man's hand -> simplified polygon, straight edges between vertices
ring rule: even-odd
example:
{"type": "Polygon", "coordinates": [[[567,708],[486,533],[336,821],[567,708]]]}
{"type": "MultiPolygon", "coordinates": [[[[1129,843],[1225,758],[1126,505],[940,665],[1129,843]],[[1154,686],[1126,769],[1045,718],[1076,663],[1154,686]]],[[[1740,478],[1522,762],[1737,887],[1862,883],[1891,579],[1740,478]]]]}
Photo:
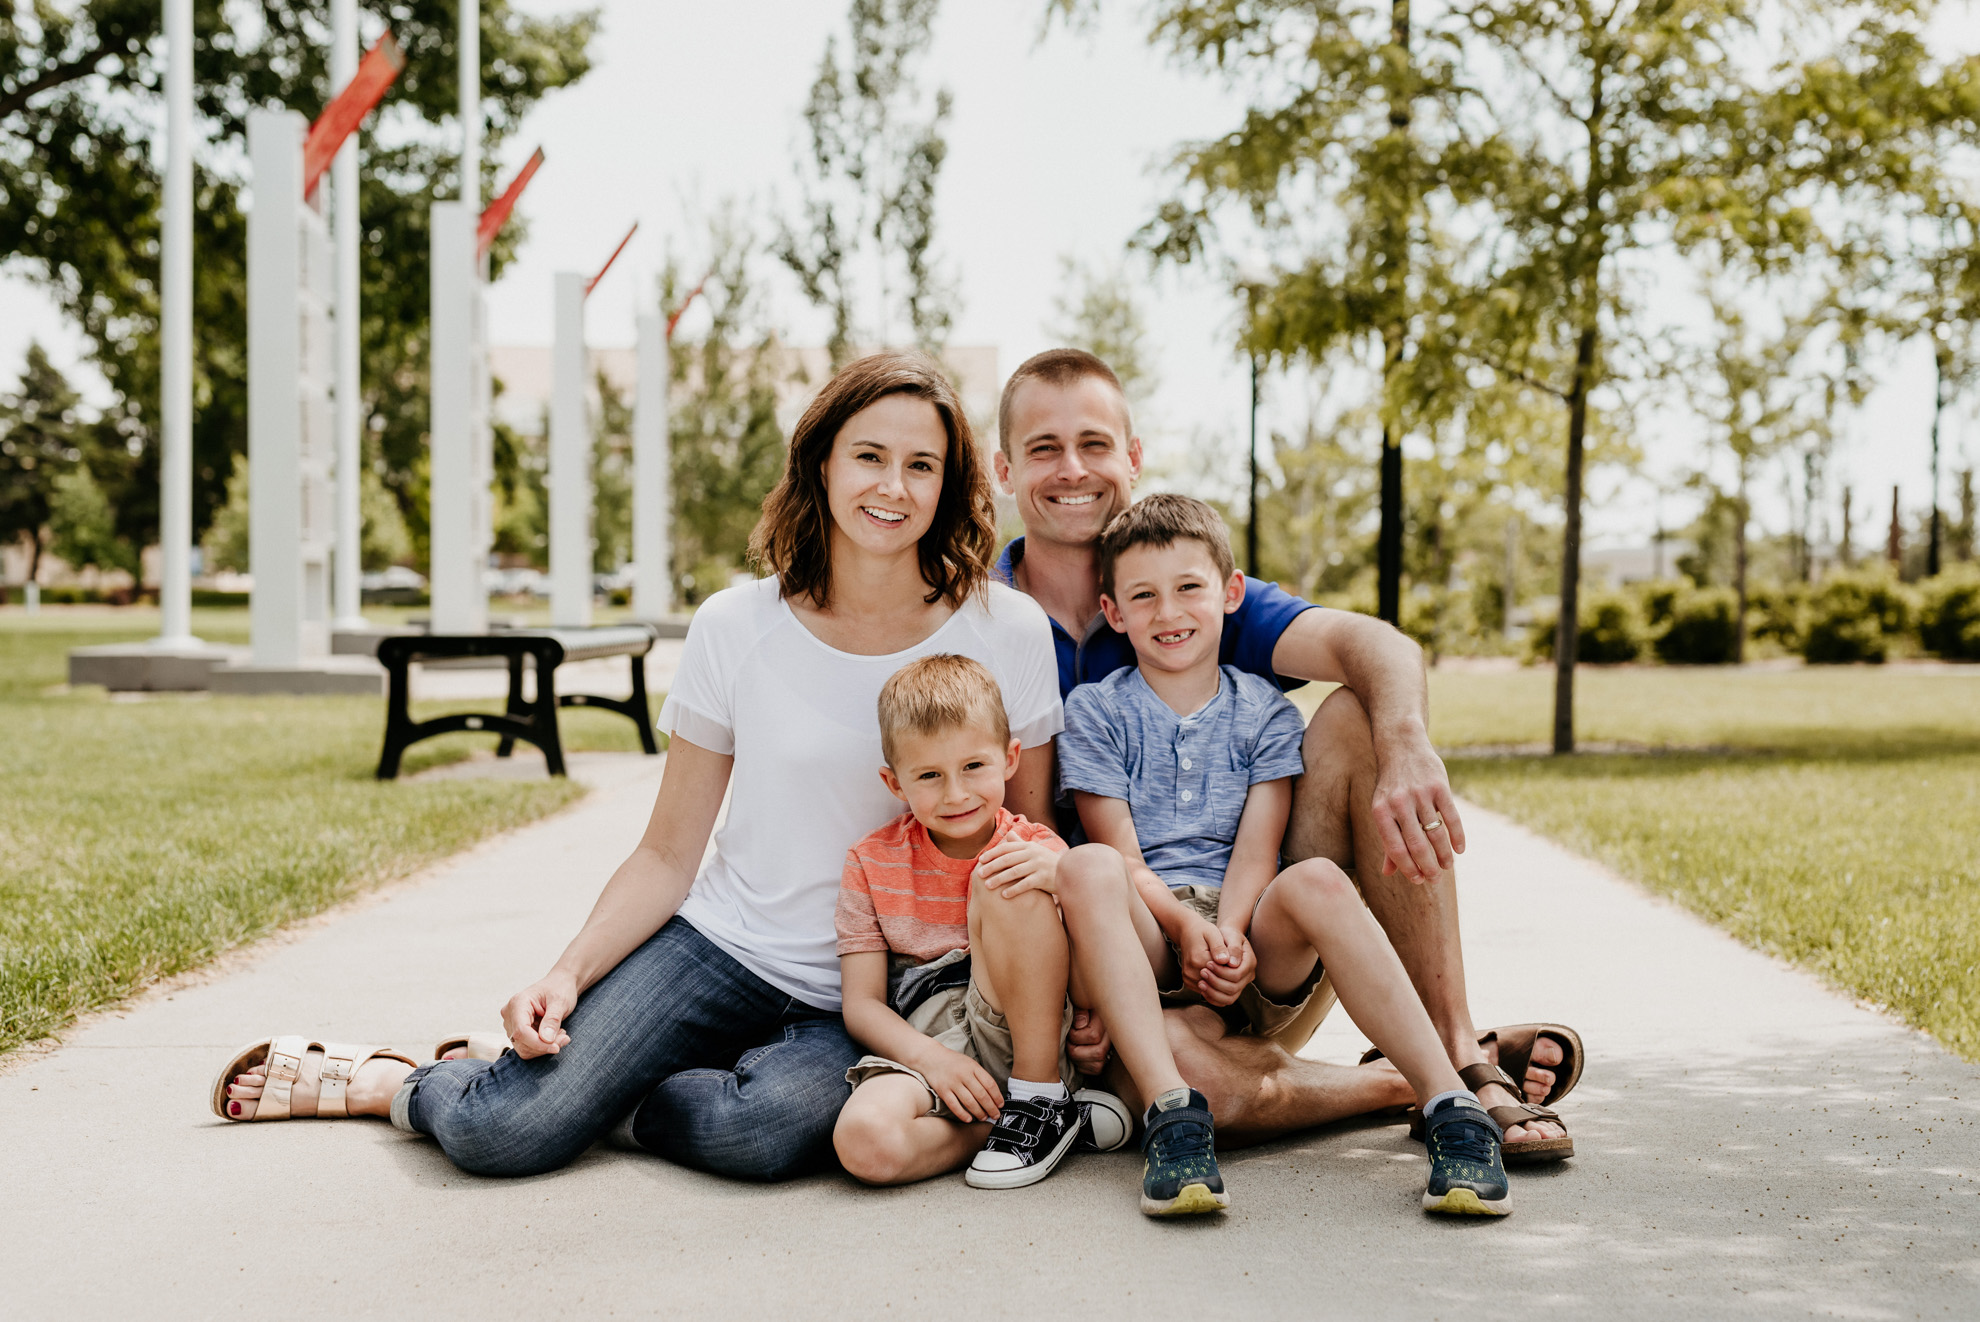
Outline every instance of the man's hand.
{"type": "Polygon", "coordinates": [[[1383,875],[1400,873],[1414,882],[1433,882],[1454,865],[1455,855],[1464,852],[1465,836],[1443,762],[1424,739],[1418,738],[1406,749],[1378,749],[1378,770],[1372,805],[1375,824],[1385,850],[1383,875]]]}
{"type": "Polygon", "coordinates": [[[519,1057],[527,1059],[558,1052],[572,1040],[562,1027],[563,1020],[575,1006],[578,996],[575,979],[554,969],[550,974],[513,996],[501,1011],[505,1033],[519,1057]]]}
{"type": "Polygon", "coordinates": [[[1068,1054],[1078,1072],[1085,1075],[1098,1075],[1103,1072],[1112,1044],[1099,1011],[1076,1008],[1068,1041],[1068,1054]]]}
{"type": "Polygon", "coordinates": [[[1185,910],[1177,926],[1176,943],[1181,954],[1184,984],[1197,990],[1211,1005],[1221,1007],[1231,1004],[1256,973],[1256,957],[1248,941],[1240,933],[1220,927],[1190,910],[1185,910]]]}
{"type": "Polygon", "coordinates": [[[994,1078],[979,1064],[967,1056],[947,1048],[931,1044],[935,1058],[917,1066],[927,1082],[953,1114],[967,1121],[992,1121],[1000,1111],[1003,1099],[994,1078]]]}
{"type": "Polygon", "coordinates": [[[1039,842],[1008,837],[983,852],[975,870],[976,879],[988,889],[1000,892],[1006,900],[1030,890],[1039,890],[1052,895],[1056,895],[1056,870],[1060,854],[1039,842]]]}

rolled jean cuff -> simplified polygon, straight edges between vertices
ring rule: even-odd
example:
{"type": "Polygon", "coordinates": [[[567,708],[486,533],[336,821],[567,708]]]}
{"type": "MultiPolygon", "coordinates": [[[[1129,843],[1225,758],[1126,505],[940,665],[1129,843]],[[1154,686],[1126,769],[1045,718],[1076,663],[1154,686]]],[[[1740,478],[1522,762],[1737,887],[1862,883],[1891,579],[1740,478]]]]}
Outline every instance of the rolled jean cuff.
{"type": "Polygon", "coordinates": [[[420,1080],[433,1067],[429,1065],[416,1068],[409,1074],[399,1090],[394,1094],[390,1109],[390,1121],[395,1128],[410,1134],[425,1134],[413,1124],[411,1116],[411,1105],[420,1080]]]}

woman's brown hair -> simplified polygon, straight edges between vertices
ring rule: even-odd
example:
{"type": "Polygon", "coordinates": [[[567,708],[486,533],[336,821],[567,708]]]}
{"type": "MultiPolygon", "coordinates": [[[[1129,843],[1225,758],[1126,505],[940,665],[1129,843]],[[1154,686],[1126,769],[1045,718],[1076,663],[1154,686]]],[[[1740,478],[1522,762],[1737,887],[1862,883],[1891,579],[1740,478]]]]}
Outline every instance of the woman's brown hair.
{"type": "Polygon", "coordinates": [[[926,602],[946,599],[953,607],[986,588],[995,541],[994,506],[987,474],[970,427],[954,389],[931,358],[921,353],[878,353],[850,363],[830,379],[799,420],[791,436],[785,473],[765,501],[763,514],[751,535],[751,560],[780,577],[780,596],[809,598],[820,610],[829,608],[832,520],[822,471],[840,431],[849,418],[889,395],[906,395],[929,402],[940,417],[948,438],[941,493],[932,523],[918,544],[920,570],[930,589],[926,602]]]}

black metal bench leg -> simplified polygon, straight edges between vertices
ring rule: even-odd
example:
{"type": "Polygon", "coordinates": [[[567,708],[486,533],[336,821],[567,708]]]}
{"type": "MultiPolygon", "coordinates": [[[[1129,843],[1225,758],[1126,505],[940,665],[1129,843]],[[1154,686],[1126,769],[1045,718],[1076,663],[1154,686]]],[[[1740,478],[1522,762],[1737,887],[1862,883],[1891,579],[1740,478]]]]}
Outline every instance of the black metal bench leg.
{"type": "Polygon", "coordinates": [[[645,676],[645,655],[634,655],[630,658],[632,673],[632,692],[630,701],[643,750],[646,755],[657,755],[659,750],[655,739],[645,676]]]}
{"type": "Polygon", "coordinates": [[[545,754],[547,773],[556,776],[566,776],[566,771],[558,727],[559,705],[555,691],[554,666],[544,664],[543,657],[539,654],[535,655],[536,693],[532,711],[532,722],[537,730],[537,742],[545,754]]]}
{"type": "Polygon", "coordinates": [[[399,657],[388,663],[389,687],[386,729],[381,757],[375,774],[378,780],[396,779],[412,723],[408,709],[408,682],[409,658],[399,657]]]}
{"type": "MultiPolygon", "coordinates": [[[[509,716],[524,717],[528,716],[528,706],[523,699],[523,656],[519,653],[509,656],[509,687],[505,711],[509,716]]],[[[515,743],[514,735],[504,734],[499,742],[496,754],[498,758],[511,757],[515,743]]]]}

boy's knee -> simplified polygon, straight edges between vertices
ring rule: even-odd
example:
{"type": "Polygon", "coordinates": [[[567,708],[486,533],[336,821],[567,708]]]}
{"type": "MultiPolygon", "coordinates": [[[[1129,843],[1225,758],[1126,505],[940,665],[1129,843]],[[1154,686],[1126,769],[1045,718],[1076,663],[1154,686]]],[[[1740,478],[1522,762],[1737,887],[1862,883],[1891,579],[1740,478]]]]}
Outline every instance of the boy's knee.
{"type": "Polygon", "coordinates": [[[1074,906],[1118,902],[1126,895],[1128,884],[1125,865],[1120,854],[1108,845],[1085,844],[1068,851],[1058,862],[1057,885],[1060,904],[1074,906]]]}
{"type": "Polygon", "coordinates": [[[833,1135],[833,1146],[840,1163],[853,1178],[870,1185],[890,1185],[902,1183],[911,1157],[906,1136],[890,1116],[876,1110],[849,1106],[839,1117],[833,1135]]]}
{"type": "Polygon", "coordinates": [[[1029,890],[1013,894],[1003,890],[994,890],[972,881],[972,900],[980,923],[990,928],[1018,926],[1030,927],[1045,922],[1058,924],[1057,910],[1051,895],[1041,890],[1029,890]]]}
{"type": "Polygon", "coordinates": [[[1337,864],[1325,858],[1312,858],[1292,865],[1273,882],[1274,887],[1285,886],[1298,893],[1333,903],[1360,902],[1359,893],[1353,882],[1337,864]]]}

